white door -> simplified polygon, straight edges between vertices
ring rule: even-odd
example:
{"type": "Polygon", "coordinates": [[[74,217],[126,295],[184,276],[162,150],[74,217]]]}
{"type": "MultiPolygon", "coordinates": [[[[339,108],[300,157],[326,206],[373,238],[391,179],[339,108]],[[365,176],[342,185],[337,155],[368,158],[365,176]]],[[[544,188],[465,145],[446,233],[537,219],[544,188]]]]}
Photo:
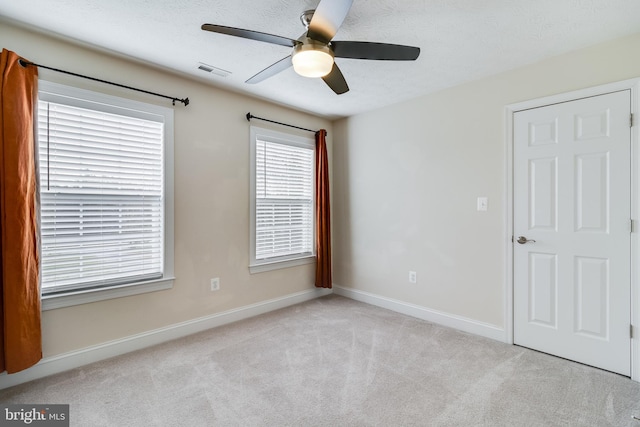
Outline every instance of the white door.
{"type": "Polygon", "coordinates": [[[630,91],[626,90],[518,112],[514,117],[514,342],[520,345],[625,375],[630,376],[630,295],[631,291],[630,236],[630,141],[630,91]]]}

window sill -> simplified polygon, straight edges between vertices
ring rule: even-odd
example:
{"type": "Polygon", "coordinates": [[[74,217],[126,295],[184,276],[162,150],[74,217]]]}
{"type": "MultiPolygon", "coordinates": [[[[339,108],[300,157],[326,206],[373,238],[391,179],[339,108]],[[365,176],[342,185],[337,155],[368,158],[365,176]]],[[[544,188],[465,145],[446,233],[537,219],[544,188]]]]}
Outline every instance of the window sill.
{"type": "Polygon", "coordinates": [[[57,295],[42,296],[42,311],[50,310],[95,302],[110,299],[169,289],[173,288],[174,277],[169,277],[160,279],[123,285],[109,287],[107,288],[75,291],[57,295]]]}
{"type": "Polygon", "coordinates": [[[274,270],[288,268],[307,264],[316,263],[316,255],[310,255],[304,257],[286,260],[284,261],[279,261],[257,264],[249,266],[249,270],[251,274],[260,273],[274,270]]]}

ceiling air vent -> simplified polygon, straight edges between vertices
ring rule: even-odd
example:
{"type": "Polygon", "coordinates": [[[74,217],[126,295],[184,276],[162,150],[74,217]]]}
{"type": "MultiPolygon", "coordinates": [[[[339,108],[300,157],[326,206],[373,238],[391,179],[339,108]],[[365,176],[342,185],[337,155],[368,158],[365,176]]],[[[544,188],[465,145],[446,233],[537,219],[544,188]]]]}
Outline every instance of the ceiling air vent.
{"type": "Polygon", "coordinates": [[[231,72],[226,70],[221,69],[204,63],[198,63],[198,69],[221,77],[226,77],[231,74],[231,72]]]}

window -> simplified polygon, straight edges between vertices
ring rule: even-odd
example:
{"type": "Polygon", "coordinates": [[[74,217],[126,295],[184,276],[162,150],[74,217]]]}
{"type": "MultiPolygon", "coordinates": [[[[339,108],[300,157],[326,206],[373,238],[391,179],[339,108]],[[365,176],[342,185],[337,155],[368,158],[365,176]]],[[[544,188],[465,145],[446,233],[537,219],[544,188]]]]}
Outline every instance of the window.
{"type": "Polygon", "coordinates": [[[251,126],[251,252],[250,271],[253,273],[308,263],[314,261],[314,189],[315,143],[313,139],[269,130],[251,126]]]}
{"type": "Polygon", "coordinates": [[[45,309],[54,308],[172,287],[173,276],[173,173],[173,112],[169,109],[40,81],[37,132],[40,180],[41,286],[45,309]]]}

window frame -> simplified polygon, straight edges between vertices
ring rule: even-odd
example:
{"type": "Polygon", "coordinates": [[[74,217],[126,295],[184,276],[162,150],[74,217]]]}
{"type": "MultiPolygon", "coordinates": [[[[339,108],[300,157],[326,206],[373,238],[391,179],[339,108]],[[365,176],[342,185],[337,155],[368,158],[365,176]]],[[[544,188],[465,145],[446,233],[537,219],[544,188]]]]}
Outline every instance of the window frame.
{"type": "MultiPolygon", "coordinates": [[[[38,99],[45,101],[58,103],[105,112],[142,118],[153,118],[164,122],[164,139],[163,143],[164,157],[164,199],[163,274],[160,278],[97,288],[78,289],[47,295],[41,295],[43,311],[150,292],[172,288],[175,280],[174,271],[174,110],[169,108],[64,85],[42,80],[38,81],[38,99]]],[[[38,149],[39,143],[35,132],[36,149],[38,149]]]]}
{"type": "Polygon", "coordinates": [[[251,274],[308,264],[316,262],[316,250],[315,246],[316,230],[316,224],[315,205],[316,201],[315,186],[315,158],[316,154],[315,139],[290,133],[280,132],[255,126],[250,126],[250,239],[249,270],[251,274]],[[281,144],[309,149],[313,150],[312,175],[313,179],[312,198],[312,244],[311,253],[306,255],[293,255],[264,260],[256,260],[256,208],[257,204],[256,197],[256,155],[258,139],[281,144]]]}

